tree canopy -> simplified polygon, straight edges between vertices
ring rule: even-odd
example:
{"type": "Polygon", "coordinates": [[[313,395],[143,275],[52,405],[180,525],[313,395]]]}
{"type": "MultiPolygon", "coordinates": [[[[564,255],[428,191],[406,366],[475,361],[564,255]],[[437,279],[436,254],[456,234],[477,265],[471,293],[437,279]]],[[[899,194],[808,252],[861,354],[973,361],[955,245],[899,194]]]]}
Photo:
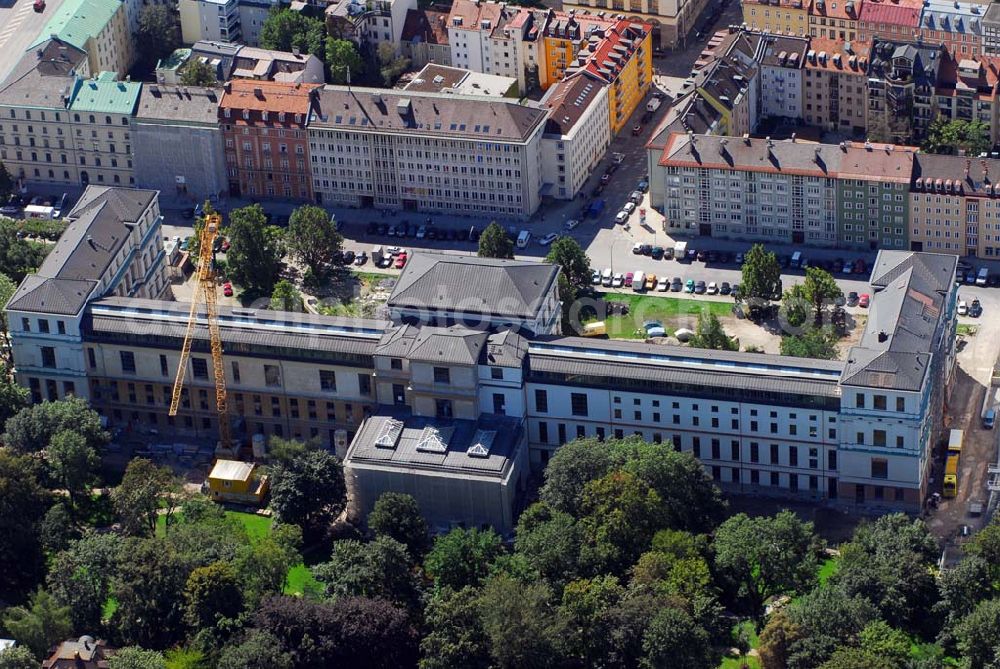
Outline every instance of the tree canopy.
{"type": "Polygon", "coordinates": [[[781,355],[809,358],[826,359],[835,359],[839,356],[836,344],[836,338],[828,329],[812,327],[806,330],[800,335],[783,335],[780,346],[781,355]]]}
{"type": "Polygon", "coordinates": [[[739,295],[740,299],[745,300],[751,311],[752,317],[770,301],[780,294],[781,276],[781,268],[776,256],[773,252],[767,251],[762,244],[754,244],[744,257],[739,295]]]}
{"type": "Polygon", "coordinates": [[[324,55],[325,27],[322,21],[309,17],[305,13],[274,5],[261,28],[259,39],[261,48],[290,52],[297,49],[300,53],[314,55],[322,60],[324,55]]]}
{"type": "Polygon", "coordinates": [[[939,115],[928,125],[927,136],[922,147],[927,153],[946,154],[955,154],[961,151],[967,156],[975,157],[990,150],[991,146],[989,128],[987,124],[980,120],[949,119],[943,115],[939,115]]]}
{"type": "Polygon", "coordinates": [[[480,236],[478,243],[478,256],[486,258],[512,259],[514,256],[514,242],[507,234],[505,230],[494,220],[484,229],[480,236]]]}
{"type": "Polygon", "coordinates": [[[326,41],[325,56],[328,73],[327,82],[334,84],[342,85],[350,81],[357,82],[366,71],[365,63],[353,42],[346,39],[337,39],[331,38],[326,41]]]}
{"type": "Polygon", "coordinates": [[[316,280],[326,278],[340,256],[344,238],[339,232],[336,224],[325,210],[315,205],[304,205],[295,209],[290,216],[286,239],[288,249],[293,258],[304,265],[316,280]]]}
{"type": "Polygon", "coordinates": [[[690,338],[690,346],[698,348],[734,351],[739,351],[739,342],[733,338],[728,336],[717,316],[705,310],[699,313],[695,335],[690,338]]]}
{"type": "Polygon", "coordinates": [[[559,265],[562,274],[566,279],[572,291],[572,297],[576,296],[580,291],[589,288],[591,279],[591,270],[589,258],[586,252],[576,240],[567,236],[563,236],[556,239],[552,244],[545,261],[559,265]]]}
{"type": "Polygon", "coordinates": [[[270,295],[280,276],[284,251],[283,236],[281,230],[275,226],[268,225],[262,208],[257,203],[231,211],[225,233],[231,245],[226,257],[228,270],[234,281],[247,288],[261,294],[270,295]]]}
{"type": "Polygon", "coordinates": [[[321,532],[342,510],[346,499],[346,490],[341,463],[335,456],[326,451],[315,450],[305,452],[295,459],[274,465],[271,472],[271,509],[281,522],[298,525],[307,533],[321,532]]]}
{"type": "Polygon", "coordinates": [[[272,292],[270,302],[271,310],[295,312],[300,313],[304,311],[304,301],[302,295],[294,285],[290,281],[282,279],[276,283],[272,292]]]}
{"type": "Polygon", "coordinates": [[[140,56],[149,67],[155,67],[158,61],[167,57],[176,49],[181,46],[181,31],[177,13],[165,5],[152,4],[143,6],[139,16],[139,24],[135,42],[140,56]]]}
{"type": "Polygon", "coordinates": [[[181,71],[181,83],[186,86],[213,86],[218,82],[216,72],[212,66],[198,58],[190,60],[181,71]]]}

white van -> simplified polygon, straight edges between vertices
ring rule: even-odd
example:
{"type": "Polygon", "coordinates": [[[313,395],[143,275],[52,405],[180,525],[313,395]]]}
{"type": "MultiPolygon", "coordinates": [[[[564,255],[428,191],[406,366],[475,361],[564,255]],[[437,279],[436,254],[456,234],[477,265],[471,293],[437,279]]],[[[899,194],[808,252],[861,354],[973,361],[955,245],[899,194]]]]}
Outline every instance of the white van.
{"type": "Polygon", "coordinates": [[[32,205],[28,205],[24,210],[23,214],[25,219],[41,219],[50,220],[55,218],[55,208],[50,206],[32,205]]]}
{"type": "Polygon", "coordinates": [[[605,287],[611,287],[613,278],[613,273],[610,268],[606,268],[603,272],[601,276],[601,285],[605,287]]]}
{"type": "Polygon", "coordinates": [[[517,247],[522,249],[527,247],[531,239],[531,235],[530,231],[526,230],[522,230],[519,234],[517,238],[516,243],[517,247]]]}
{"type": "Polygon", "coordinates": [[[632,286],[634,292],[643,292],[645,287],[645,276],[643,272],[639,271],[633,275],[632,286]]]}
{"type": "Polygon", "coordinates": [[[795,251],[791,258],[791,267],[796,268],[800,268],[802,261],[802,255],[801,251],[795,251]]]}
{"type": "Polygon", "coordinates": [[[975,282],[977,286],[986,286],[988,278],[988,268],[982,267],[979,271],[975,282]]]}

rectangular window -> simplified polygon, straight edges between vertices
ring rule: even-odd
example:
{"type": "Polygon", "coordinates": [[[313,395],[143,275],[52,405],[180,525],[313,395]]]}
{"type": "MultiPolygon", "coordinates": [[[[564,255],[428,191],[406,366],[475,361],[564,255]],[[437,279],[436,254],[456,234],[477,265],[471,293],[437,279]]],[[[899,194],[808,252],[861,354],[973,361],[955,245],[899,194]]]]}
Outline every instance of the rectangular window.
{"type": "Polygon", "coordinates": [[[240,370],[238,361],[232,361],[231,366],[233,379],[236,384],[241,382],[240,370]]]}
{"type": "Polygon", "coordinates": [[[750,460],[753,464],[759,462],[759,445],[753,441],[750,445],[750,460]]]}
{"type": "Polygon", "coordinates": [[[47,319],[38,319],[38,324],[39,332],[44,333],[50,333],[50,328],[49,323],[47,319]]]}
{"type": "Polygon", "coordinates": [[[398,358],[390,358],[390,368],[394,370],[402,370],[402,359],[398,358]]]}
{"type": "Polygon", "coordinates": [[[789,446],[788,450],[789,456],[789,466],[798,466],[797,447],[793,446],[789,446]]]}
{"type": "Polygon", "coordinates": [[[740,461],[740,453],[739,442],[735,440],[731,442],[731,455],[730,459],[734,461],[740,461]]]}
{"type": "Polygon", "coordinates": [[[837,471],[837,451],[832,450],[828,452],[828,469],[832,471],[837,471]]]}
{"type": "Polygon", "coordinates": [[[96,364],[96,357],[95,352],[93,348],[88,348],[87,351],[88,355],[88,359],[89,365],[91,369],[95,369],[97,365],[96,364]]]}
{"type": "Polygon", "coordinates": [[[61,320],[57,320],[57,330],[58,334],[65,335],[66,333],[65,322],[61,320]]]}
{"type": "Polygon", "coordinates": [[[281,383],[280,368],[275,365],[265,365],[264,366],[265,384],[270,387],[280,387],[281,383]]]}
{"type": "Polygon", "coordinates": [[[441,418],[453,418],[453,409],[451,400],[441,399],[435,399],[436,413],[436,417],[441,418]]]}
{"type": "Polygon", "coordinates": [[[905,412],[905,398],[901,397],[896,397],[896,412],[905,412]]]}
{"type": "Polygon", "coordinates": [[[322,390],[327,391],[334,392],[337,390],[336,375],[333,370],[319,370],[320,385],[322,390]]]}
{"type": "Polygon", "coordinates": [[[873,400],[873,408],[877,410],[886,410],[887,404],[887,399],[885,395],[874,395],[873,400]]]}
{"type": "Polygon", "coordinates": [[[169,376],[169,372],[167,359],[166,355],[161,354],[159,357],[161,375],[165,377],[169,376]]]}
{"type": "Polygon", "coordinates": [[[498,380],[503,380],[503,368],[495,368],[491,368],[491,379],[498,380]]]}
{"type": "Polygon", "coordinates": [[[770,472],[770,485],[777,488],[780,484],[780,477],[778,472],[770,472]]]}
{"type": "Polygon", "coordinates": [[[500,415],[505,415],[505,395],[502,393],[493,393],[493,413],[500,415]]]}
{"type": "Polygon", "coordinates": [[[571,407],[572,415],[577,416],[588,416],[588,404],[587,395],[584,393],[571,393],[571,407]]]}
{"type": "Polygon", "coordinates": [[[545,421],[540,421],[538,425],[539,441],[542,443],[548,443],[548,425],[545,421]]]}
{"type": "Polygon", "coordinates": [[[864,393],[856,393],[856,408],[864,408],[865,406],[864,393]]]}
{"type": "Polygon", "coordinates": [[[433,367],[433,377],[435,383],[450,384],[450,372],[449,368],[443,367],[433,367]]]}
{"type": "Polygon", "coordinates": [[[192,358],[191,360],[193,376],[196,378],[207,378],[208,376],[206,359],[202,358],[192,358]]]}
{"type": "Polygon", "coordinates": [[[41,347],[42,366],[48,368],[56,368],[56,362],[55,351],[53,347],[41,347]]]}
{"type": "Polygon", "coordinates": [[[543,389],[535,389],[534,393],[535,405],[536,411],[544,413],[548,411],[547,398],[547,392],[543,389]]]}
{"type": "Polygon", "coordinates": [[[779,444],[770,444],[770,464],[779,464],[779,444]]]}
{"type": "Polygon", "coordinates": [[[888,479],[888,463],[887,459],[881,458],[872,458],[871,463],[871,478],[878,479],[888,479]]]}
{"type": "Polygon", "coordinates": [[[22,318],[22,330],[25,332],[31,332],[30,321],[29,319],[25,317],[26,318],[22,318]]]}
{"type": "Polygon", "coordinates": [[[366,396],[371,395],[371,378],[368,374],[358,373],[359,391],[361,395],[366,396]]]}
{"type": "Polygon", "coordinates": [[[903,448],[904,446],[904,437],[901,435],[897,435],[896,440],[896,447],[899,448],[903,448]]]}
{"type": "Polygon", "coordinates": [[[873,444],[878,447],[886,447],[886,432],[883,430],[873,430],[873,444]]]}
{"type": "Polygon", "coordinates": [[[586,438],[586,433],[584,425],[577,425],[576,430],[576,437],[579,439],[586,438]]]}
{"type": "Polygon", "coordinates": [[[559,423],[557,427],[558,437],[558,444],[564,444],[566,441],[566,425],[563,423],[559,423]]]}
{"type": "Polygon", "coordinates": [[[120,351],[120,360],[123,373],[132,374],[136,372],[135,360],[134,353],[130,351],[120,351]]]}
{"type": "Polygon", "coordinates": [[[395,405],[405,405],[405,386],[401,384],[393,384],[393,401],[395,405]]]}

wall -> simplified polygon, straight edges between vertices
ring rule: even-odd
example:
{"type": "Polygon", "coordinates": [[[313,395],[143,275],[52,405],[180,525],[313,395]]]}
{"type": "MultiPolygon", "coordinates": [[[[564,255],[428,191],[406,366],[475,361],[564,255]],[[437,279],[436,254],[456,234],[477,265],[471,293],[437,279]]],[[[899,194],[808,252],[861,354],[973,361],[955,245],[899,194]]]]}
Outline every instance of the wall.
{"type": "Polygon", "coordinates": [[[136,171],[136,180],[139,187],[158,189],[165,195],[181,194],[199,201],[227,191],[227,179],[222,134],[218,126],[206,126],[166,123],[149,120],[136,120],[134,136],[134,148],[136,171]],[[184,177],[183,190],[177,182],[177,177],[184,177]]]}

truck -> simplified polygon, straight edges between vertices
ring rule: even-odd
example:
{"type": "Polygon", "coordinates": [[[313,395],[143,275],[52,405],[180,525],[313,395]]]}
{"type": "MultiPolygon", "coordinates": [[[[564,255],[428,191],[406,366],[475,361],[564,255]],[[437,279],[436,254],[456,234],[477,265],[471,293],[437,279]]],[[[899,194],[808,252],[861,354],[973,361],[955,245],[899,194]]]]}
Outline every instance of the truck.
{"type": "Polygon", "coordinates": [[[983,267],[979,269],[978,275],[976,279],[976,285],[981,287],[986,286],[988,281],[989,271],[987,267],[983,267]]]}
{"type": "Polygon", "coordinates": [[[55,208],[51,206],[33,205],[28,205],[24,210],[24,219],[43,219],[50,220],[56,218],[55,213],[55,208]]]}
{"type": "Polygon", "coordinates": [[[679,241],[675,243],[674,250],[674,258],[679,261],[683,262],[686,258],[687,252],[687,241],[679,241]]]}
{"type": "Polygon", "coordinates": [[[658,98],[652,98],[647,104],[646,108],[647,112],[652,113],[656,111],[662,105],[662,100],[658,98]]]}

